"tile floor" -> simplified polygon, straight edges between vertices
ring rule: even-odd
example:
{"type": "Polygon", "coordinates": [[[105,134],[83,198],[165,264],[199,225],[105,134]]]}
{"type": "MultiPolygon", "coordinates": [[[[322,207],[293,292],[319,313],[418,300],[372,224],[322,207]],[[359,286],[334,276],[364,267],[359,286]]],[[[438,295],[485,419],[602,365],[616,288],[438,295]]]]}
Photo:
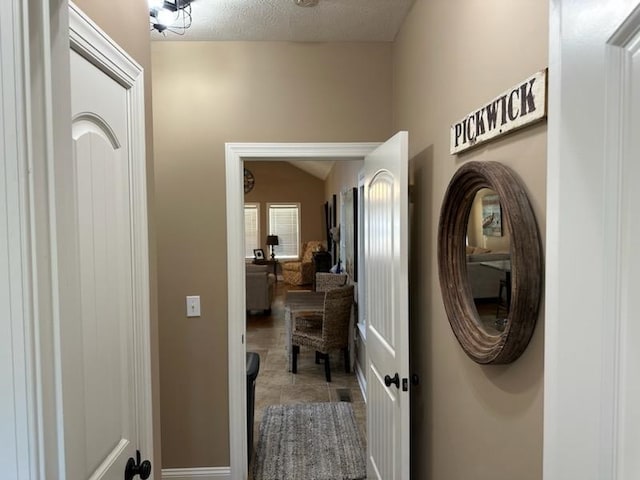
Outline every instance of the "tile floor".
{"type": "Polygon", "coordinates": [[[340,397],[346,393],[350,394],[351,400],[363,441],[366,441],[366,408],[355,373],[345,373],[342,352],[335,352],[331,357],[332,383],[326,382],[323,364],[316,365],[314,351],[303,347],[298,358],[298,373],[294,375],[286,370],[287,360],[285,350],[284,299],[287,290],[296,288],[279,281],[276,286],[276,294],[272,307],[271,315],[247,315],[247,351],[255,352],[260,355],[260,368],[256,383],[254,423],[254,446],[257,442],[260,423],[264,409],[269,405],[317,402],[340,401],[340,397]]]}

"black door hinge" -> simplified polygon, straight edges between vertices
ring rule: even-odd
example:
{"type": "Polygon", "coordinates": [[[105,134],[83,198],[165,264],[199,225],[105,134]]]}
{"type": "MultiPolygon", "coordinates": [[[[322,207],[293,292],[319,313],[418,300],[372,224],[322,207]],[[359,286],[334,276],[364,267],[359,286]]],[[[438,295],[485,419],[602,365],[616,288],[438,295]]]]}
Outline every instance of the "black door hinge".
{"type": "MultiPolygon", "coordinates": [[[[407,378],[403,378],[402,381],[402,391],[406,392],[407,391],[409,390],[409,379],[407,378]]],[[[412,376],[411,374],[411,385],[416,386],[419,384],[419,377],[417,374],[413,374],[412,376]]]]}

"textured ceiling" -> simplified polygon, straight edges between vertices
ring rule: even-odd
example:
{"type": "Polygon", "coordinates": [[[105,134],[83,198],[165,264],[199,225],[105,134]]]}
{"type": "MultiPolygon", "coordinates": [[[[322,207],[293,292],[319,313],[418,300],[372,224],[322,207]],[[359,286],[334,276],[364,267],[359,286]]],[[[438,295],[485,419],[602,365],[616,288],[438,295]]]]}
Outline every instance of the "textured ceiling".
{"type": "Polygon", "coordinates": [[[318,5],[314,7],[299,7],[291,0],[194,0],[192,4],[192,24],[183,37],[169,32],[164,35],[151,31],[151,40],[200,40],[223,41],[295,41],[318,42],[345,41],[393,41],[399,28],[414,0],[319,0],[318,5]]]}

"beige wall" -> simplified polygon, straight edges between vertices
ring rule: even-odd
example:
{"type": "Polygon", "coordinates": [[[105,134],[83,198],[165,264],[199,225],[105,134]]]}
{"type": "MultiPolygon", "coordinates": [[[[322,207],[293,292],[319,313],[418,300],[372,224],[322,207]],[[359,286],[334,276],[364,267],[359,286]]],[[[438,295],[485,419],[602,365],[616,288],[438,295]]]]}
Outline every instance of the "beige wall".
{"type": "MultiPolygon", "coordinates": [[[[325,198],[327,201],[331,200],[332,194],[338,195],[338,202],[339,204],[340,193],[351,187],[357,187],[358,183],[358,175],[363,166],[363,160],[345,160],[343,161],[336,161],[326,179],[325,184],[325,198]]],[[[338,210],[338,221],[340,217],[338,210]]]]}
{"type": "Polygon", "coordinates": [[[107,2],[102,0],[74,0],[76,5],[84,12],[134,59],[144,70],[145,92],[145,117],[147,172],[147,188],[149,227],[149,234],[151,321],[151,336],[154,442],[155,461],[154,478],[160,479],[161,450],[160,436],[160,405],[158,340],[157,279],[156,256],[154,185],[152,106],[151,75],[151,60],[148,4],[146,0],[112,0],[107,2]]]}
{"type": "MultiPolygon", "coordinates": [[[[495,0],[479,3],[417,0],[393,47],[382,44],[343,44],[162,42],[152,44],[155,129],[163,447],[163,467],[228,466],[227,346],[224,175],[224,141],[382,141],[401,128],[409,131],[414,194],[412,222],[411,321],[411,366],[423,381],[412,395],[412,478],[461,479],[541,479],[543,316],[527,351],[514,365],[485,367],[474,364],[464,355],[451,331],[443,307],[438,282],[435,242],[440,205],[449,179],[462,162],[472,159],[500,161],[512,167],[525,181],[544,238],[546,127],[542,123],[455,158],[448,154],[448,125],[515,83],[546,66],[547,10],[545,2],[495,0]],[[187,321],[184,317],[184,296],[201,294],[203,317],[187,321]]],[[[325,195],[337,188],[330,178],[325,195]]]]}
{"type": "Polygon", "coordinates": [[[355,44],[243,42],[152,42],[158,257],[163,467],[229,466],[228,432],[227,311],[224,142],[245,142],[382,141],[391,134],[391,45],[378,43],[355,44]],[[185,295],[201,295],[202,317],[186,320],[185,295]]]}
{"type": "MultiPolygon", "coordinates": [[[[340,225],[342,210],[341,193],[350,188],[358,186],[358,176],[359,172],[362,168],[363,164],[363,160],[343,160],[335,162],[325,181],[325,199],[331,205],[333,201],[333,195],[336,194],[336,225],[340,225]]],[[[336,261],[335,254],[332,258],[335,265],[336,261]]],[[[337,245],[338,252],[340,249],[340,245],[337,245]]],[[[340,265],[344,268],[344,262],[340,265]]],[[[343,261],[342,257],[339,258],[343,261]]]]}
{"type": "Polygon", "coordinates": [[[279,161],[254,161],[245,163],[245,167],[251,171],[255,179],[255,188],[243,197],[246,202],[260,203],[260,233],[262,245],[266,255],[270,256],[270,250],[266,244],[266,236],[270,233],[268,227],[267,203],[288,202],[300,203],[300,226],[301,244],[310,240],[324,240],[324,181],[306,172],[287,162],[279,161]]]}
{"type": "Polygon", "coordinates": [[[482,146],[469,153],[453,157],[449,155],[449,125],[511,86],[547,65],[547,2],[498,0],[483,1],[417,0],[393,47],[393,128],[409,130],[409,147],[414,187],[412,224],[411,297],[411,369],[422,378],[421,384],[412,394],[412,479],[539,480],[542,476],[543,336],[544,323],[542,314],[529,347],[514,364],[503,366],[481,366],[471,361],[460,348],[448,324],[439,287],[436,257],[436,238],[439,213],[446,187],[456,169],[469,160],[492,160],[502,162],[516,171],[526,184],[543,238],[545,225],[546,124],[537,125],[482,146]]]}
{"type": "MultiPolygon", "coordinates": [[[[327,178],[325,184],[325,198],[330,202],[333,194],[337,194],[337,202],[338,208],[337,221],[340,225],[341,215],[341,198],[340,193],[349,188],[358,187],[359,172],[363,167],[363,160],[351,160],[349,161],[336,161],[327,178]]],[[[366,361],[366,346],[359,333],[360,332],[356,332],[354,358],[362,372],[365,372],[366,361]]],[[[357,292],[356,290],[356,304],[357,302],[357,292]]],[[[342,266],[344,269],[344,262],[342,266]]]]}
{"type": "MultiPolygon", "coordinates": [[[[336,217],[337,225],[340,225],[342,210],[341,193],[350,188],[358,186],[358,175],[363,166],[363,160],[345,160],[341,161],[336,161],[325,181],[325,190],[324,194],[327,202],[332,203],[332,195],[336,194],[337,208],[336,217]]],[[[335,255],[333,258],[335,264],[335,255]]],[[[344,262],[342,266],[344,269],[344,262]]]]}

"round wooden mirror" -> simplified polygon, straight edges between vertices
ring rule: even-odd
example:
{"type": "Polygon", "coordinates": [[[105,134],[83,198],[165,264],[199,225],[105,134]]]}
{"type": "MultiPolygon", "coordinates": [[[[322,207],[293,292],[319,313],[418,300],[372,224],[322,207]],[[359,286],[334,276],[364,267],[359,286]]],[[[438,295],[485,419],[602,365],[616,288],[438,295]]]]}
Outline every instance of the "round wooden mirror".
{"type": "Polygon", "coordinates": [[[465,352],[475,361],[482,364],[501,364],[513,362],[520,356],[528,344],[534,330],[539,308],[542,279],[542,256],[540,239],[534,215],[521,181],[509,168],[497,162],[470,162],[463,165],[454,175],[447,189],[441,211],[438,235],[438,262],[441,288],[445,307],[452,329],[465,352]],[[477,245],[468,245],[471,210],[481,208],[480,235],[495,236],[509,232],[508,249],[496,252],[483,247],[478,254],[477,245]],[[472,287],[477,271],[484,271],[483,277],[491,283],[483,288],[495,291],[495,304],[487,308],[481,307],[476,287],[472,287]],[[493,312],[495,317],[490,323],[487,318],[487,312],[493,312]],[[474,201],[481,201],[481,206],[474,207],[474,201]],[[486,275],[494,271],[497,275],[486,275]]]}

